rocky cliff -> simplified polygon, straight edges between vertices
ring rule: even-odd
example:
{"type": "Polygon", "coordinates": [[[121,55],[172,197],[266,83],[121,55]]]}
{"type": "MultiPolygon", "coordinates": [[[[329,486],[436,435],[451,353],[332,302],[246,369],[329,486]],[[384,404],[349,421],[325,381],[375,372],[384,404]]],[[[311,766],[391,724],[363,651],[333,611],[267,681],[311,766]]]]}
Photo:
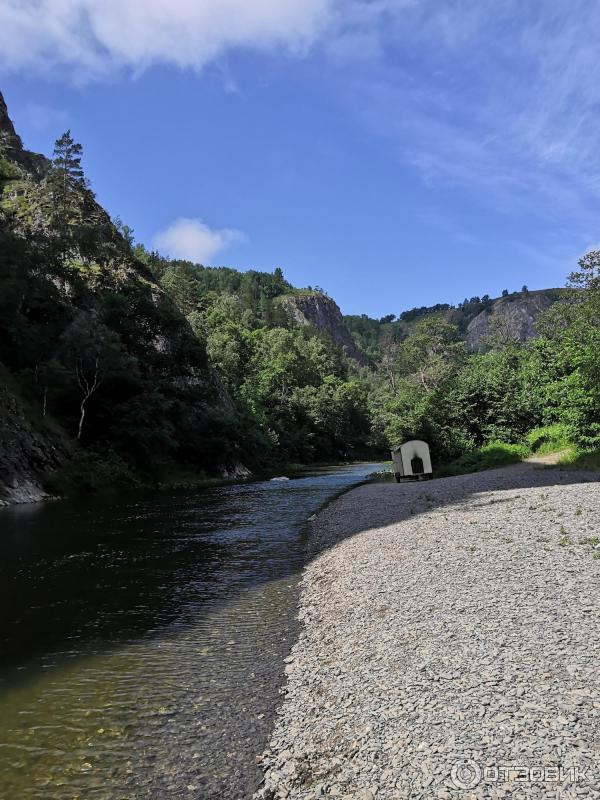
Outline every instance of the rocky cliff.
{"type": "Polygon", "coordinates": [[[344,353],[362,366],[366,366],[369,362],[365,355],[361,352],[345,324],[339,307],[331,298],[318,292],[310,294],[287,295],[280,298],[280,302],[288,311],[294,321],[300,325],[311,325],[315,330],[326,333],[341,349],[344,353]]]}
{"type": "Polygon", "coordinates": [[[0,152],[4,158],[13,163],[17,164],[27,172],[39,177],[43,176],[48,170],[49,161],[42,155],[31,152],[24,149],[21,139],[16,132],[8,111],[3,95],[0,92],[0,152]]]}
{"type": "Polygon", "coordinates": [[[506,297],[501,297],[494,301],[490,307],[479,314],[470,322],[467,328],[466,337],[470,349],[477,351],[483,350],[490,339],[496,338],[505,343],[512,341],[523,342],[536,337],[535,323],[540,314],[548,308],[562,296],[560,290],[551,289],[539,291],[515,293],[506,297]]]}
{"type": "Polygon", "coordinates": [[[43,487],[44,478],[59,466],[67,453],[64,438],[40,417],[38,410],[30,407],[20,396],[18,388],[5,369],[0,364],[0,506],[15,503],[34,502],[49,497],[43,487]]]}

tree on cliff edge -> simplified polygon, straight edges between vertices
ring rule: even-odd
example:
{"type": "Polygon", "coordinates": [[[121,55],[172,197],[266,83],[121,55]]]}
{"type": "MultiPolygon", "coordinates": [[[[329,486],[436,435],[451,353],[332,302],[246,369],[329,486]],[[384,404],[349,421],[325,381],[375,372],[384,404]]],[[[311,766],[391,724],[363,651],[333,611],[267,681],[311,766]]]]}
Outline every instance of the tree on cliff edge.
{"type": "Polygon", "coordinates": [[[66,248],[70,226],[77,220],[81,201],[81,192],[87,188],[87,183],[81,163],[81,158],[83,153],[82,146],[74,141],[68,129],[55,143],[53,158],[49,178],[52,200],[51,222],[66,248]]]}

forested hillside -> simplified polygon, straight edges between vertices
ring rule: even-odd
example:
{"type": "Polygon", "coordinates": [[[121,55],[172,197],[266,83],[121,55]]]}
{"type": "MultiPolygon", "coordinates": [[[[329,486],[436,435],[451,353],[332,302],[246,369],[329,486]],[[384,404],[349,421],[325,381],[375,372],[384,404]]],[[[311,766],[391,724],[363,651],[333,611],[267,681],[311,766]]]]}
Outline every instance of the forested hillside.
{"type": "Polygon", "coordinates": [[[521,290],[511,292],[504,290],[501,297],[493,299],[488,295],[467,298],[456,306],[447,303],[418,307],[376,319],[364,315],[346,315],[344,321],[361,350],[376,360],[382,348],[389,341],[399,342],[411,334],[417,324],[427,319],[438,317],[455,326],[472,351],[483,351],[489,348],[490,337],[502,337],[506,343],[513,341],[524,343],[536,336],[536,322],[540,314],[556,302],[567,300],[573,289],[551,289],[531,291],[524,285],[521,290]]]}
{"type": "MultiPolygon", "coordinates": [[[[414,437],[430,441],[437,463],[468,457],[477,447],[501,443],[527,446],[562,447],[594,452],[600,443],[600,252],[592,252],[579,261],[579,269],[569,277],[569,289],[532,293],[525,291],[492,301],[486,298],[467,301],[472,308],[470,316],[456,318],[454,308],[418,309],[396,323],[388,317],[366,327],[364,318],[357,318],[371,337],[370,351],[376,367],[369,375],[369,411],[373,438],[392,444],[414,437]],[[482,313],[477,304],[487,302],[485,330],[472,348],[468,334],[482,313]]],[[[347,320],[352,331],[356,329],[356,318],[347,320]]],[[[466,303],[455,310],[463,315],[466,303]]]]}
{"type": "Polygon", "coordinates": [[[157,485],[200,475],[241,476],[281,465],[382,455],[407,437],[429,440],[437,463],[458,459],[491,442],[522,443],[539,426],[555,426],[551,435],[585,450],[600,444],[600,252],[583,258],[568,290],[504,292],[502,298],[474,297],[455,307],[448,304],[411,309],[376,321],[363,315],[343,318],[335,302],[319,289],[292,287],[280,268],[271,273],[207,267],[164,257],[135,243],[133,231],[99,207],[82,168],[82,149],[67,132],[57,140],[52,160],[25,150],[11,123],[0,94],[0,372],[1,391],[0,500],[36,499],[45,490],[60,493],[111,486],[157,485]]]}
{"type": "Polygon", "coordinates": [[[51,490],[66,491],[109,484],[132,485],[161,482],[181,472],[239,476],[278,463],[355,457],[367,448],[368,432],[364,388],[354,376],[348,360],[326,335],[288,322],[289,312],[274,300],[295,291],[277,270],[273,275],[207,269],[179,262],[169,262],[132,245],[132,232],[98,205],[82,169],[82,149],[67,132],[57,141],[52,161],[23,149],[0,95],[0,360],[7,371],[2,413],[2,485],[5,499],[17,499],[27,475],[31,478],[28,497],[36,497],[35,483],[46,482],[51,490]],[[55,458],[44,458],[50,441],[55,458]]]}

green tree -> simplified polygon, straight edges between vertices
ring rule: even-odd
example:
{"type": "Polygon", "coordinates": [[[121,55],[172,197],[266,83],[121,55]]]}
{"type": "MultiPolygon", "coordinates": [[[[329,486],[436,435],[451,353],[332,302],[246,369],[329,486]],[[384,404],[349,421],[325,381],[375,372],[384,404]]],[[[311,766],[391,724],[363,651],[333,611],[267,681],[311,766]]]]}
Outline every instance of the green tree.
{"type": "Polygon", "coordinates": [[[66,393],[76,395],[78,410],[76,439],[81,439],[85,419],[90,401],[100,390],[107,378],[118,371],[128,372],[132,367],[132,362],[125,352],[117,335],[105,326],[86,314],[79,314],[65,331],[61,338],[60,345],[57,355],[58,361],[54,373],[63,375],[63,388],[66,393]]]}
{"type": "Polygon", "coordinates": [[[52,198],[52,219],[54,227],[62,239],[66,239],[69,228],[78,217],[81,201],[81,191],[87,188],[87,184],[81,162],[83,150],[81,145],[73,140],[69,129],[55,143],[54,152],[49,175],[49,182],[52,198]]]}
{"type": "Polygon", "coordinates": [[[409,336],[402,345],[402,356],[405,374],[410,374],[425,392],[433,391],[449,378],[465,360],[467,354],[465,342],[461,339],[458,328],[439,317],[433,317],[424,320],[416,325],[414,333],[409,336]]]}

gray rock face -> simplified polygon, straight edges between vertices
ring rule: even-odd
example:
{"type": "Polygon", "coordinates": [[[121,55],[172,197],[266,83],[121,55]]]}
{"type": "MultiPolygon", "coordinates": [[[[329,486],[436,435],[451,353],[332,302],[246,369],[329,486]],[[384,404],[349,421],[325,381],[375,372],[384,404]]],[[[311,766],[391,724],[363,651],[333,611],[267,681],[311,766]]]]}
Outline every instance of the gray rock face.
{"type": "Polygon", "coordinates": [[[483,311],[470,322],[467,329],[467,340],[469,347],[473,350],[480,350],[485,347],[486,339],[491,336],[497,335],[504,341],[514,340],[524,342],[536,336],[535,323],[539,315],[551,305],[553,300],[541,291],[533,293],[521,293],[497,299],[489,311],[483,311]]]}
{"type": "Polygon", "coordinates": [[[0,373],[0,506],[16,503],[36,502],[47,497],[41,481],[45,474],[58,467],[65,455],[64,449],[58,437],[34,424],[22,403],[13,392],[0,373]]]}
{"type": "Polygon", "coordinates": [[[10,160],[16,163],[28,172],[33,174],[38,177],[45,175],[48,170],[49,161],[42,155],[34,153],[24,150],[21,138],[19,137],[9,116],[6,104],[0,91],[0,156],[4,156],[10,160]]]}
{"type": "Polygon", "coordinates": [[[319,331],[323,331],[328,334],[332,341],[342,349],[347,356],[353,359],[363,366],[368,365],[368,359],[357,347],[355,341],[346,327],[339,307],[331,298],[319,293],[308,295],[295,295],[282,298],[282,304],[290,311],[294,321],[301,325],[310,325],[319,331]]]}
{"type": "Polygon", "coordinates": [[[242,480],[248,479],[252,477],[252,473],[245,465],[239,462],[230,467],[224,466],[221,470],[222,477],[227,479],[242,480]]]}

